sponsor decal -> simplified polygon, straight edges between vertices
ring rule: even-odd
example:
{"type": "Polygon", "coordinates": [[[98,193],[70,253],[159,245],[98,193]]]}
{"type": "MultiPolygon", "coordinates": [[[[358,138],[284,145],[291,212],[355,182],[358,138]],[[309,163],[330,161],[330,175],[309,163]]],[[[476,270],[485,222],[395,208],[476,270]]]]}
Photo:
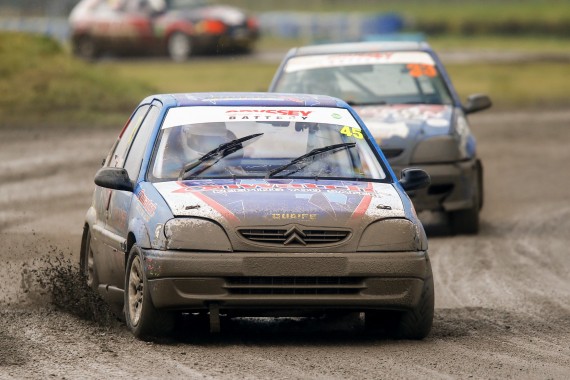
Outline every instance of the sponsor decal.
{"type": "Polygon", "coordinates": [[[319,68],[366,65],[383,64],[410,64],[435,65],[435,63],[430,55],[424,52],[414,52],[379,52],[359,53],[339,54],[308,56],[300,56],[291,58],[287,63],[284,69],[285,72],[292,72],[301,71],[319,68]]]}
{"type": "Polygon", "coordinates": [[[317,220],[317,214],[299,213],[272,213],[270,217],[274,220],[310,220],[312,221],[317,220]]]}
{"type": "Polygon", "coordinates": [[[177,182],[181,187],[173,191],[173,193],[199,192],[210,191],[217,193],[223,192],[272,191],[282,191],[284,190],[318,192],[337,192],[360,195],[369,194],[374,194],[374,189],[370,186],[364,187],[353,185],[319,184],[311,183],[258,183],[248,184],[244,183],[228,184],[218,184],[188,186],[182,182],[177,182]]]}
{"type": "Polygon", "coordinates": [[[424,121],[430,119],[447,119],[451,112],[448,107],[440,105],[422,105],[418,106],[396,105],[391,106],[373,107],[355,107],[355,108],[362,118],[369,118],[384,119],[381,121],[390,122],[394,122],[404,120],[420,120],[424,121]]]}
{"type": "Polygon", "coordinates": [[[294,120],[299,119],[306,120],[313,111],[278,109],[235,109],[226,111],[229,120],[266,120],[283,119],[294,120]]]}
{"type": "Polygon", "coordinates": [[[146,194],[144,190],[140,190],[136,195],[143,209],[148,215],[152,217],[155,213],[157,208],[156,202],[155,204],[146,194]]]}

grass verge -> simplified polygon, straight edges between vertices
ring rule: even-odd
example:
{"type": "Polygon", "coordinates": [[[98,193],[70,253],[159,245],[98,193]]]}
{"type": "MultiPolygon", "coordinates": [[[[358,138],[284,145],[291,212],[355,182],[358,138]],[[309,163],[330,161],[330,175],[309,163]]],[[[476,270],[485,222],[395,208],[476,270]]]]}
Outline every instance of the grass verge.
{"type": "Polygon", "coordinates": [[[0,125],[16,125],[33,123],[56,124],[63,124],[83,122],[105,124],[112,120],[125,120],[125,110],[132,110],[144,95],[154,90],[151,85],[144,82],[120,77],[110,70],[98,65],[93,65],[71,58],[57,42],[45,37],[14,33],[0,33],[0,104],[0,125]]]}
{"type": "MultiPolygon", "coordinates": [[[[57,43],[46,38],[12,33],[0,33],[0,107],[0,126],[14,127],[19,125],[112,126],[122,125],[130,113],[142,98],[153,93],[228,91],[265,91],[278,67],[278,62],[263,62],[248,56],[197,58],[184,63],[176,63],[161,59],[111,60],[90,64],[74,59],[57,43]]],[[[518,63],[482,63],[448,64],[447,68],[463,100],[471,93],[487,93],[492,97],[496,109],[511,109],[541,107],[569,107],[570,99],[567,95],[570,84],[567,62],[522,62],[518,63]]]]}

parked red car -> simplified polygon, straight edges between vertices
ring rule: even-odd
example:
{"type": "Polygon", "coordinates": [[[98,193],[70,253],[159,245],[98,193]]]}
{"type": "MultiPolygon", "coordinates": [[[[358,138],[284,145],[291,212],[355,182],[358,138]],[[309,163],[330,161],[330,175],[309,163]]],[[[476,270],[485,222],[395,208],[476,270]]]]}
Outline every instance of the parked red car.
{"type": "Polygon", "coordinates": [[[79,2],[70,14],[71,40],[73,51],[76,55],[88,59],[94,59],[106,53],[121,55],[146,54],[168,54],[173,60],[182,61],[195,54],[220,53],[239,53],[251,51],[259,35],[258,20],[239,9],[224,5],[211,5],[205,0],[84,0],[79,2]]]}

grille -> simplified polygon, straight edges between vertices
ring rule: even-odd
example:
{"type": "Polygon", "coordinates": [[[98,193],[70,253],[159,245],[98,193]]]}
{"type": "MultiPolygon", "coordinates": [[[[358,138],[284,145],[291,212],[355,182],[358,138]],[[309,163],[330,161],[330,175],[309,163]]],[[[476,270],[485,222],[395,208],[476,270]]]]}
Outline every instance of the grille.
{"type": "Polygon", "coordinates": [[[231,277],[226,280],[226,287],[230,294],[251,295],[340,295],[357,294],[364,288],[363,279],[359,277],[231,277]]]}
{"type": "Polygon", "coordinates": [[[322,245],[338,243],[348,238],[350,231],[346,230],[335,230],[299,229],[243,229],[239,230],[241,236],[250,241],[258,243],[277,245],[322,245]]]}

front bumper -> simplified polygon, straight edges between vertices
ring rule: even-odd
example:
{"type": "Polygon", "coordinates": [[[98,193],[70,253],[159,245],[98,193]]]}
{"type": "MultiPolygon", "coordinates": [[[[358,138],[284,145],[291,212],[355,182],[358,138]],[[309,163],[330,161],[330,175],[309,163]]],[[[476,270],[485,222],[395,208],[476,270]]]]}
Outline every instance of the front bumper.
{"type": "MultiPolygon", "coordinates": [[[[477,179],[477,159],[469,160],[443,164],[431,164],[411,165],[424,170],[431,176],[431,183],[429,187],[411,192],[410,191],[409,195],[417,211],[443,211],[447,212],[467,209],[473,207],[474,195],[474,185],[477,179]]],[[[394,172],[398,174],[403,168],[411,166],[404,166],[392,165],[394,172]]]]}
{"type": "Polygon", "coordinates": [[[146,272],[154,307],[183,310],[207,310],[209,305],[216,304],[222,310],[251,310],[348,309],[353,310],[386,309],[407,310],[419,303],[424,280],[428,275],[428,252],[360,253],[302,253],[294,254],[272,253],[218,253],[144,250],[146,272]]]}

